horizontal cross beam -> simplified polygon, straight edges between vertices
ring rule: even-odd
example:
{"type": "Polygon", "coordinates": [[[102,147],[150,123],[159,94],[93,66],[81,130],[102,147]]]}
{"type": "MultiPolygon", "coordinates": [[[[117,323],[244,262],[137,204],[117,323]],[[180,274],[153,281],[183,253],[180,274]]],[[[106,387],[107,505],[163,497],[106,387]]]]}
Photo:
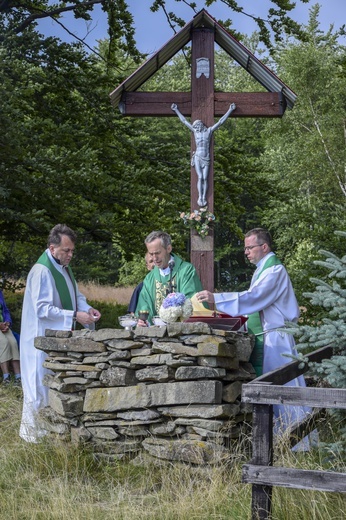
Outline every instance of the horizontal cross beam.
{"type": "MultiPolygon", "coordinates": [[[[219,117],[225,114],[231,103],[236,103],[236,110],[232,113],[232,117],[282,117],[286,108],[286,104],[285,99],[281,92],[251,92],[233,93],[215,92],[214,97],[214,113],[215,117],[219,117]]],[[[124,92],[119,107],[122,114],[126,116],[165,117],[169,116],[176,117],[176,115],[171,109],[171,104],[176,102],[181,113],[185,116],[191,116],[192,106],[192,98],[191,93],[187,92],[124,92]]]]}

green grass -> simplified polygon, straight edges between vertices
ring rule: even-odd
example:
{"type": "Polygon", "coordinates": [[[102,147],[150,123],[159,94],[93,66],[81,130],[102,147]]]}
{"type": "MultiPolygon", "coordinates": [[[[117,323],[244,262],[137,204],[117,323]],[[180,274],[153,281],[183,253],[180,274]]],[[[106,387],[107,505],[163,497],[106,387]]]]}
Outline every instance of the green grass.
{"type": "MultiPolygon", "coordinates": [[[[251,485],[241,484],[241,466],[250,459],[247,449],[249,439],[241,439],[233,446],[228,463],[217,467],[194,467],[161,461],[139,465],[123,462],[110,463],[97,461],[88,449],[65,442],[47,438],[40,444],[27,444],[18,437],[22,400],[21,391],[13,387],[5,388],[0,385],[0,517],[15,520],[175,520],[249,520],[251,516],[251,485]]],[[[273,520],[340,520],[346,517],[346,507],[345,496],[341,494],[274,488],[273,497],[273,520]]],[[[323,457],[317,452],[296,455],[281,446],[276,464],[282,466],[294,466],[309,469],[323,469],[323,457]]]]}

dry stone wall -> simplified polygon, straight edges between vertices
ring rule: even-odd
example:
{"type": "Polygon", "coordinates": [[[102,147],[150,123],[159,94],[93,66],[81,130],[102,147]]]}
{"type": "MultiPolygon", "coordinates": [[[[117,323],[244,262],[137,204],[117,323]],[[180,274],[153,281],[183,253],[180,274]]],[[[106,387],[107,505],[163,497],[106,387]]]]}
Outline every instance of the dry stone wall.
{"type": "Polygon", "coordinates": [[[137,328],[133,331],[122,329],[101,329],[97,331],[64,331],[46,330],[46,336],[35,338],[35,347],[46,352],[48,357],[43,365],[52,371],[46,376],[43,383],[49,387],[49,406],[39,413],[47,431],[75,442],[89,442],[98,457],[110,459],[134,458],[146,456],[174,461],[182,461],[194,464],[216,463],[228,457],[232,439],[238,439],[243,426],[251,417],[251,410],[240,402],[242,384],[256,378],[249,360],[253,346],[253,339],[245,333],[213,329],[206,323],[179,323],[161,327],[137,328]]]}

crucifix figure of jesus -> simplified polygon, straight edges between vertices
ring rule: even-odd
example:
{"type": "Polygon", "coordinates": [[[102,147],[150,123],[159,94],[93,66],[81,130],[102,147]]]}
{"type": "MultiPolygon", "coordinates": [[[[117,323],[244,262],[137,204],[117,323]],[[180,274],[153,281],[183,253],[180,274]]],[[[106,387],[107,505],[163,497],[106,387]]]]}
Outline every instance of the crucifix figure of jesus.
{"type": "Polygon", "coordinates": [[[198,191],[198,204],[201,208],[207,205],[208,176],[210,165],[210,144],[213,132],[223,124],[235,109],[236,105],[232,103],[227,111],[219,120],[219,121],[209,128],[200,120],[196,120],[191,125],[180,112],[176,103],[172,103],[171,108],[179,118],[181,122],[193,132],[196,146],[196,149],[191,158],[191,166],[194,167],[198,177],[197,187],[198,191]]]}

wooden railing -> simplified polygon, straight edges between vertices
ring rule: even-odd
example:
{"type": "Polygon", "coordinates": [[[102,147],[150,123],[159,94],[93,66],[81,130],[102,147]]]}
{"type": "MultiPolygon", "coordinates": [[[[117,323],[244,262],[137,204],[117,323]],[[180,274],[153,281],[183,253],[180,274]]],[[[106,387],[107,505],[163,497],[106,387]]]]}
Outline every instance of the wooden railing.
{"type": "MultiPolygon", "coordinates": [[[[242,402],[253,404],[253,439],[252,443],[253,451],[251,461],[243,466],[242,482],[252,483],[252,520],[266,520],[271,518],[272,500],[272,487],[277,486],[300,489],[306,489],[346,493],[346,473],[322,471],[314,471],[280,467],[273,467],[273,405],[277,404],[310,406],[318,410],[330,408],[341,408],[346,409],[346,389],[323,388],[309,387],[305,388],[297,387],[287,387],[282,385],[308,371],[308,365],[301,369],[299,360],[285,365],[281,368],[266,374],[243,386],[242,393],[242,402]]],[[[289,433],[292,447],[298,442],[315,428],[316,411],[310,418],[302,423],[293,425],[289,433]]],[[[332,355],[332,347],[324,347],[306,356],[309,360],[318,362],[324,359],[329,359],[332,355]]]]}

